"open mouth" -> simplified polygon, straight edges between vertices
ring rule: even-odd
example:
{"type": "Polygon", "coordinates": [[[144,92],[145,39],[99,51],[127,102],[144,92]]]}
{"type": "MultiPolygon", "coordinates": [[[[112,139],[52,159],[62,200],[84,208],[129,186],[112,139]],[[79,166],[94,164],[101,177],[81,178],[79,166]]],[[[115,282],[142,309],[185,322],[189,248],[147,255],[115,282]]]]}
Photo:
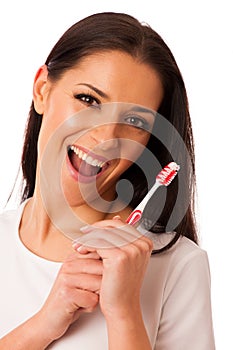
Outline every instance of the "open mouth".
{"type": "Polygon", "coordinates": [[[72,145],[68,147],[68,156],[69,162],[73,169],[72,170],[72,175],[78,180],[82,179],[83,177],[91,179],[96,177],[102,174],[106,169],[109,165],[109,162],[105,159],[90,152],[86,152],[78,147],[74,145],[72,145]]]}

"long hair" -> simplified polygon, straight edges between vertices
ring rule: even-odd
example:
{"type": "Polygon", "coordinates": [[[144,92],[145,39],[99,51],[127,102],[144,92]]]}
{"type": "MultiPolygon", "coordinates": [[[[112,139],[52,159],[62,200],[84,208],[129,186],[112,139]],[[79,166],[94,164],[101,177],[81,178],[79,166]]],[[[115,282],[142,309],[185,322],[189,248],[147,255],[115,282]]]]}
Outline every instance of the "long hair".
{"type": "MultiPolygon", "coordinates": [[[[94,53],[112,50],[119,50],[129,54],[139,62],[148,65],[158,73],[163,84],[164,94],[162,103],[158,111],[175,129],[182,139],[189,154],[190,162],[186,159],[179,159],[183,163],[189,164],[186,168],[186,181],[180,185],[183,189],[184,200],[188,205],[183,216],[174,229],[176,233],[172,241],[158,252],[168,249],[182,234],[197,243],[197,237],[194,210],[195,176],[195,168],[194,149],[192,129],[189,113],[188,102],[186,91],[182,76],[171,51],[161,37],[151,28],[147,24],[143,24],[128,14],[106,12],[92,15],[76,23],[68,29],[54,46],[45,63],[48,68],[48,78],[55,83],[65,72],[75,66],[83,58],[94,53]]],[[[42,116],[36,113],[33,102],[32,103],[25,132],[25,137],[21,163],[23,176],[22,201],[34,195],[37,158],[37,142],[42,120],[42,116]]],[[[156,233],[164,232],[175,204],[178,191],[178,181],[176,178],[167,190],[164,209],[157,220],[153,222],[153,217],[156,206],[156,199],[148,208],[145,215],[154,223],[149,230],[156,233]]],[[[135,190],[130,205],[134,208],[141,200],[148,188],[147,180],[138,165],[134,164],[121,176],[130,180],[135,190]]],[[[162,167],[172,160],[171,154],[157,138],[152,134],[147,147],[156,157],[162,167]]],[[[176,151],[177,158],[181,157],[178,150],[176,151]]]]}

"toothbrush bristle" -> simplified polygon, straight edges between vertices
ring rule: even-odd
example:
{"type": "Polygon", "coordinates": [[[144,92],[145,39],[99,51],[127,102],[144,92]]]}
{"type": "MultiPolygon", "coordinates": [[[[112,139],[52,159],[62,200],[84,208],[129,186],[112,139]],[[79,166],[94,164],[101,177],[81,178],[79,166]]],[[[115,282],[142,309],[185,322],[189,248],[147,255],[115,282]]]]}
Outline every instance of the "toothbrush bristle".
{"type": "Polygon", "coordinates": [[[167,186],[172,182],[180,168],[181,167],[174,162],[171,162],[161,170],[159,174],[156,176],[156,180],[162,185],[167,186]]]}

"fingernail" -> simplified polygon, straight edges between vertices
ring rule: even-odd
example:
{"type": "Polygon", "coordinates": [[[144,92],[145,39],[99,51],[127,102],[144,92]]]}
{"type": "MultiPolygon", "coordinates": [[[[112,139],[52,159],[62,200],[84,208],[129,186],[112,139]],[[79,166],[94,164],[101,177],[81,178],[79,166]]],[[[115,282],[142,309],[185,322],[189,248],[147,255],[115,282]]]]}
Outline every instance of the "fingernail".
{"type": "Polygon", "coordinates": [[[81,246],[81,243],[80,243],[75,240],[72,242],[72,245],[73,249],[77,250],[77,248],[81,246]]]}
{"type": "Polygon", "coordinates": [[[117,215],[113,217],[113,220],[121,220],[121,219],[120,215],[117,215]]]}
{"type": "Polygon", "coordinates": [[[72,244],[73,249],[79,253],[86,253],[87,251],[85,247],[84,248],[83,244],[79,243],[74,241],[72,244]]]}
{"type": "Polygon", "coordinates": [[[81,245],[76,249],[78,253],[83,254],[87,254],[88,252],[88,250],[82,245],[81,245]]]}
{"type": "Polygon", "coordinates": [[[81,244],[80,246],[75,249],[79,252],[83,252],[82,251],[83,246],[81,244]]]}

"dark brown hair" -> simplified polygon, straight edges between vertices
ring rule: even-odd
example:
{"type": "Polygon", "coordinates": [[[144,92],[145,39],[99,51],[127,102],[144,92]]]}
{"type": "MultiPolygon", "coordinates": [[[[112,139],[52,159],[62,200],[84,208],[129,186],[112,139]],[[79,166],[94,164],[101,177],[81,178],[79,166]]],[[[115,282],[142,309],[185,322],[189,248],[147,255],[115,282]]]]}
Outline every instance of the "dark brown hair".
{"type": "MultiPolygon", "coordinates": [[[[197,237],[194,212],[194,199],[195,177],[193,137],[185,86],[180,71],[170,50],[161,37],[147,25],[141,23],[133,17],[126,14],[109,12],[92,15],[78,22],[69,28],[58,41],[50,53],[45,63],[48,68],[48,78],[55,83],[65,72],[73,67],[84,57],[96,52],[102,52],[112,50],[120,50],[129,54],[137,60],[150,66],[159,74],[164,88],[164,97],[158,112],[171,123],[182,139],[189,155],[189,159],[182,153],[170,134],[168,138],[169,148],[165,147],[159,139],[152,135],[147,147],[155,156],[162,167],[172,160],[181,163],[184,169],[186,182],[182,183],[184,208],[180,204],[178,209],[182,216],[174,229],[176,233],[171,243],[158,252],[168,249],[182,234],[197,243],[197,237]],[[172,155],[167,148],[175,150],[172,155]]],[[[25,138],[22,157],[23,186],[22,193],[22,201],[32,196],[34,192],[36,172],[37,154],[37,142],[43,117],[37,113],[32,102],[25,134],[25,138]]],[[[156,216],[157,203],[164,195],[163,190],[150,201],[144,216],[152,222],[151,231],[157,233],[169,230],[168,223],[175,206],[178,189],[178,179],[176,178],[166,192],[166,200],[164,208],[156,222],[152,219],[156,216]]],[[[143,173],[136,164],[134,164],[121,176],[130,180],[134,187],[134,195],[131,201],[131,206],[135,207],[140,201],[148,189],[149,184],[143,173]]],[[[151,170],[152,178],[156,173],[156,169],[151,170]]]]}

